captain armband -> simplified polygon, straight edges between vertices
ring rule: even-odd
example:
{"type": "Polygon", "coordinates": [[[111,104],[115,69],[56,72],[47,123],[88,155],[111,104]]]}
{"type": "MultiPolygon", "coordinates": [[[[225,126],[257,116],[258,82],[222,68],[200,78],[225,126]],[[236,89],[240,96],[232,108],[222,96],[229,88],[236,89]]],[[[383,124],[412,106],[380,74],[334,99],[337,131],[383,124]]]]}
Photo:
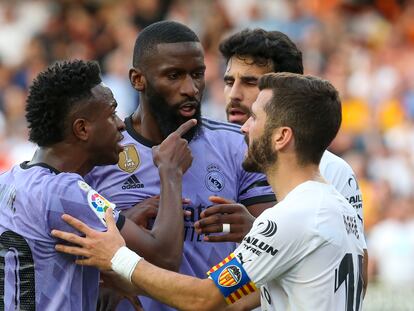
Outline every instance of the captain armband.
{"type": "Polygon", "coordinates": [[[235,302],[245,296],[258,290],[255,285],[250,279],[247,273],[240,262],[237,259],[233,253],[232,253],[221,262],[215,266],[210,269],[207,274],[213,281],[224,297],[227,304],[231,304],[235,302]]]}

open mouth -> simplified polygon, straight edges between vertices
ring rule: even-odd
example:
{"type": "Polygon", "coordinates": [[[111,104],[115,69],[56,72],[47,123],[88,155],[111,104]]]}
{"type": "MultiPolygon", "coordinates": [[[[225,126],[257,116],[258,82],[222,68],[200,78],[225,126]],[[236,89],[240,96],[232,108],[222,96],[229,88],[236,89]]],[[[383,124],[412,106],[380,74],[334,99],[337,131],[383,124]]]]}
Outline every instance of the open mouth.
{"type": "Polygon", "coordinates": [[[231,108],[229,109],[228,110],[228,121],[232,123],[236,123],[241,125],[245,123],[249,117],[251,115],[244,110],[240,108],[231,108]]]}
{"type": "Polygon", "coordinates": [[[195,103],[187,103],[185,104],[184,104],[179,107],[179,111],[181,116],[189,118],[190,117],[194,116],[196,112],[197,104],[195,103]]]}

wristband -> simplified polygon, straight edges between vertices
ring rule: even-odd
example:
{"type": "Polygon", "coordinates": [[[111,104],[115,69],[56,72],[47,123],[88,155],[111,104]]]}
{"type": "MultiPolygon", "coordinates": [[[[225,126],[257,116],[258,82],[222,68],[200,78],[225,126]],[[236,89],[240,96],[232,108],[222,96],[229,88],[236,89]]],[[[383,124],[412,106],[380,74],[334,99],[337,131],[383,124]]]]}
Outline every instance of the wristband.
{"type": "Polygon", "coordinates": [[[112,266],[112,270],[129,281],[131,283],[132,274],[138,262],[143,258],[125,246],[120,247],[111,260],[112,266]]]}

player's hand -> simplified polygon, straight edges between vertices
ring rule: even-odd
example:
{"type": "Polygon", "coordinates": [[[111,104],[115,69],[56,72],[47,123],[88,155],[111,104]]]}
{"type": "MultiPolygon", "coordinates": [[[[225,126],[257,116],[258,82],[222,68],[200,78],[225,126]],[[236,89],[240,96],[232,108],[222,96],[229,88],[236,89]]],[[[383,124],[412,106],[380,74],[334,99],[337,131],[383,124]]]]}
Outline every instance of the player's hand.
{"type": "MultiPolygon", "coordinates": [[[[158,211],[160,197],[161,196],[158,195],[148,198],[128,209],[120,212],[125,216],[139,226],[146,230],[151,230],[151,221],[154,220],[157,215],[158,211]]],[[[186,198],[182,198],[182,204],[186,205],[190,203],[190,200],[186,198]]],[[[184,209],[184,216],[188,216],[192,213],[184,209]]]]}
{"type": "Polygon", "coordinates": [[[143,311],[142,306],[137,296],[139,290],[128,281],[114,272],[110,271],[106,271],[101,273],[101,279],[99,291],[98,306],[97,311],[111,311],[116,310],[116,308],[122,299],[128,299],[128,300],[135,311],[143,311]]]}
{"type": "Polygon", "coordinates": [[[76,234],[57,230],[52,230],[51,234],[55,237],[75,245],[68,245],[58,244],[54,247],[57,251],[77,256],[81,256],[85,258],[75,260],[78,265],[94,266],[102,270],[112,270],[111,260],[116,252],[120,247],[125,246],[125,242],[117,228],[115,220],[112,214],[112,209],[108,208],[105,213],[105,218],[107,226],[107,232],[102,232],[93,230],[84,223],[77,219],[67,214],[62,215],[62,219],[71,226],[86,236],[82,237],[76,234]]]}
{"type": "Polygon", "coordinates": [[[159,145],[152,148],[153,156],[153,161],[155,165],[159,168],[163,167],[167,169],[174,169],[178,168],[182,174],[190,167],[193,159],[190,148],[188,146],[188,141],[181,137],[197,124],[197,120],[191,119],[181,125],[177,130],[172,133],[159,145]]]}
{"type": "Polygon", "coordinates": [[[204,236],[204,240],[210,242],[241,242],[244,237],[250,230],[255,219],[248,211],[244,205],[235,203],[235,202],[216,196],[210,196],[209,199],[214,205],[208,208],[201,213],[201,219],[194,224],[195,229],[198,234],[206,234],[223,232],[223,224],[230,224],[230,231],[231,232],[219,235],[208,235],[204,236]]]}
{"type": "Polygon", "coordinates": [[[124,296],[117,292],[113,290],[108,288],[104,288],[100,287],[99,290],[99,294],[98,298],[96,311],[111,311],[115,310],[119,303],[124,297],[124,296]]]}
{"type": "Polygon", "coordinates": [[[158,209],[160,196],[158,195],[146,199],[141,202],[136,204],[132,207],[121,212],[123,215],[132,221],[137,225],[145,229],[149,229],[149,222],[155,218],[158,212],[158,209]]]}

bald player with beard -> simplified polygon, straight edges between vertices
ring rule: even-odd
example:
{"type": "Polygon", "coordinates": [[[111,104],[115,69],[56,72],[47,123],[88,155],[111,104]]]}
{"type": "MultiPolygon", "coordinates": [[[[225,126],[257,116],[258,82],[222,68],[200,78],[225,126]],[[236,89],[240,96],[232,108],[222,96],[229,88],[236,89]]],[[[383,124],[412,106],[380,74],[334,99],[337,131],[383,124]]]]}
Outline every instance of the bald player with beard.
{"type": "MultiPolygon", "coordinates": [[[[241,166],[247,146],[238,125],[201,118],[201,100],[205,85],[204,76],[205,69],[203,49],[196,34],[186,26],[173,21],[163,21],[148,26],[139,33],[134,47],[133,66],[129,73],[130,81],[135,90],[140,92],[141,101],[137,110],[125,120],[126,129],[123,133],[124,137],[121,143],[124,148],[117,165],[96,168],[85,178],[104,195],[109,197],[124,213],[127,217],[138,218],[136,211],[130,212],[130,207],[141,201],[142,212],[157,209],[160,191],[160,181],[158,171],[152,160],[152,147],[158,144],[180,125],[192,118],[197,119],[197,124],[184,136],[193,155],[192,165],[183,177],[182,189],[183,209],[191,212],[191,216],[185,216],[184,227],[178,225],[176,220],[164,223],[163,230],[170,230],[170,235],[163,241],[145,249],[147,260],[161,267],[201,278],[210,267],[236,248],[234,240],[216,244],[206,243],[194,228],[194,222],[200,219],[199,215],[210,206],[222,202],[218,196],[237,202],[252,214],[257,216],[263,210],[275,204],[275,197],[263,174],[246,172],[241,166]]],[[[172,310],[171,308],[147,297],[140,297],[144,310],[172,310]]],[[[238,207],[233,204],[225,208],[229,212],[238,207]]],[[[122,311],[130,307],[122,305],[122,311]]]]}

